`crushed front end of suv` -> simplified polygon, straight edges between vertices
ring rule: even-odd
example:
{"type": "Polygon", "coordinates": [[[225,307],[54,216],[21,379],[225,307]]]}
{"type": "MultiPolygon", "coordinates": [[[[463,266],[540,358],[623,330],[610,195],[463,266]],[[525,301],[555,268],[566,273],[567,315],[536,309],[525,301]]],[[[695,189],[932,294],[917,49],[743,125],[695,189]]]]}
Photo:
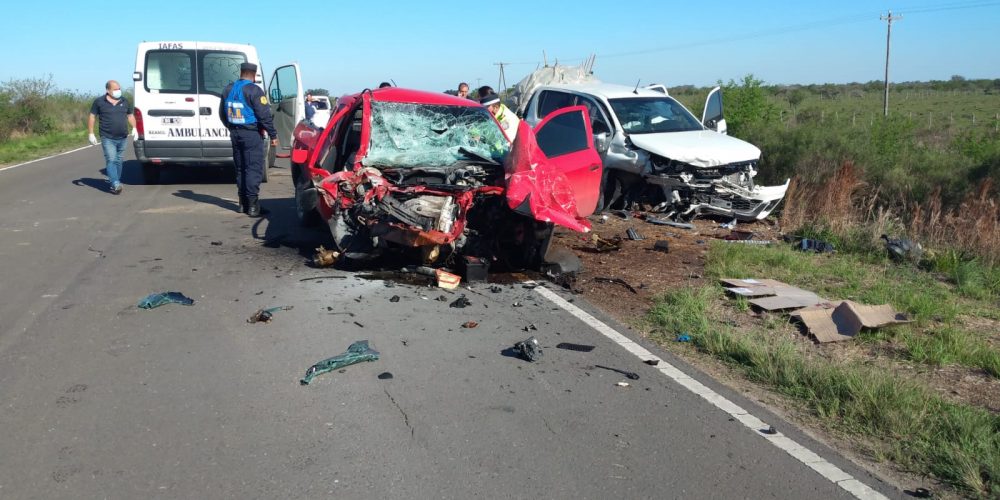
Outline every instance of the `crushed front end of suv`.
{"type": "Polygon", "coordinates": [[[599,211],[614,208],[631,208],[634,203],[648,203],[654,212],[663,212],[675,218],[688,219],[701,214],[714,214],[746,220],[764,219],[773,212],[785,195],[789,181],[780,186],[761,186],[755,183],[761,152],[756,146],[727,135],[722,110],[721,90],[717,87],[709,94],[701,122],[677,100],[669,96],[662,84],[643,88],[602,83],[586,73],[554,72],[549,68],[542,68],[521,82],[515,93],[521,115],[530,123],[537,123],[553,112],[568,106],[586,106],[591,118],[595,142],[605,167],[599,211]],[[547,71],[558,76],[546,79],[547,71]]]}

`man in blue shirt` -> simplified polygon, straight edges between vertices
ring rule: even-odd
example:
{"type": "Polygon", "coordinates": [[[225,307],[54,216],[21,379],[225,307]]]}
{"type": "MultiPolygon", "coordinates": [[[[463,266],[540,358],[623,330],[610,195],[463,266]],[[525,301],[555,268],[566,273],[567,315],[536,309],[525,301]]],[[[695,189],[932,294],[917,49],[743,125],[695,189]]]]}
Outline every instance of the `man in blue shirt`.
{"type": "Polygon", "coordinates": [[[311,124],[315,113],[315,105],[311,94],[305,94],[305,120],[311,124]]]}
{"type": "Polygon", "coordinates": [[[111,80],[106,83],[106,94],[94,100],[91,107],[88,121],[89,141],[91,145],[97,145],[98,141],[94,133],[95,119],[99,119],[100,142],[102,146],[106,162],[106,172],[111,192],[116,195],[122,193],[122,186],[120,180],[122,169],[122,158],[127,142],[129,127],[131,125],[133,138],[137,138],[139,132],[135,129],[134,106],[123,97],[120,85],[117,81],[111,80]]]}
{"type": "Polygon", "coordinates": [[[262,213],[258,201],[259,187],[263,179],[264,169],[264,144],[262,134],[265,130],[271,139],[271,147],[278,147],[277,132],[273,124],[271,113],[267,98],[261,88],[254,84],[257,66],[251,63],[242,63],[240,67],[240,79],[223,89],[219,112],[222,122],[229,129],[233,150],[240,210],[251,217],[260,217],[262,213]]]}

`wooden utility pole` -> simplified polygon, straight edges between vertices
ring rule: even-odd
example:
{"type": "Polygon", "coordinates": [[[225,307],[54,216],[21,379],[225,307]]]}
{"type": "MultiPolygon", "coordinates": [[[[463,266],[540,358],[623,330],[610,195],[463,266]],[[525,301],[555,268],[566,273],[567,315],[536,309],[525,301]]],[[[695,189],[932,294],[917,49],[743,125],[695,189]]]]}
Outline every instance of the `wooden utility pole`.
{"type": "Polygon", "coordinates": [[[881,20],[887,21],[886,59],[885,66],[884,95],[884,116],[888,117],[889,75],[889,62],[890,50],[891,28],[892,22],[903,18],[900,16],[893,16],[890,10],[886,16],[880,16],[881,20]]]}
{"type": "Polygon", "coordinates": [[[511,64],[504,62],[495,62],[494,65],[499,67],[498,90],[498,94],[501,94],[506,91],[506,83],[504,70],[504,66],[511,64]]]}

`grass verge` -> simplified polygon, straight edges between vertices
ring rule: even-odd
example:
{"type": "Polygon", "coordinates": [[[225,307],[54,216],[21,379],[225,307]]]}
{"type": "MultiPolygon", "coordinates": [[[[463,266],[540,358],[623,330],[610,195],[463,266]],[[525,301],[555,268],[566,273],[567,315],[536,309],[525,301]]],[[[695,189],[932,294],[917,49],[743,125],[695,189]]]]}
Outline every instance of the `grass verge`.
{"type": "Polygon", "coordinates": [[[87,145],[87,133],[83,129],[66,132],[59,131],[37,136],[33,135],[7,141],[0,144],[0,166],[18,163],[87,145]]]}
{"type": "MultiPolygon", "coordinates": [[[[855,254],[819,255],[799,252],[783,246],[767,248],[717,244],[710,248],[706,265],[706,275],[716,278],[772,278],[811,290],[828,299],[848,299],[868,304],[890,304],[909,315],[915,320],[913,324],[862,334],[861,341],[877,343],[892,343],[900,353],[915,362],[938,366],[952,364],[983,370],[993,377],[1000,378],[1000,351],[990,345],[988,338],[998,332],[983,331],[965,324],[967,318],[997,319],[997,295],[988,280],[962,285],[946,275],[929,273],[911,265],[898,265],[881,256],[869,253],[855,254]]],[[[967,274],[985,275],[987,267],[976,268],[967,263],[957,267],[967,274]]],[[[747,307],[737,303],[738,308],[747,307]]]]}
{"type": "Polygon", "coordinates": [[[789,338],[770,331],[767,325],[747,330],[726,326],[716,314],[724,298],[720,286],[671,291],[659,298],[647,317],[655,328],[651,337],[662,342],[672,342],[676,333],[687,332],[694,347],[735,367],[751,380],[771,388],[802,403],[828,427],[873,440],[876,455],[888,459],[913,472],[932,475],[972,496],[994,498],[1000,497],[1000,416],[981,409],[946,401],[915,381],[901,378],[886,370],[853,362],[839,362],[805,356],[789,338]]]}

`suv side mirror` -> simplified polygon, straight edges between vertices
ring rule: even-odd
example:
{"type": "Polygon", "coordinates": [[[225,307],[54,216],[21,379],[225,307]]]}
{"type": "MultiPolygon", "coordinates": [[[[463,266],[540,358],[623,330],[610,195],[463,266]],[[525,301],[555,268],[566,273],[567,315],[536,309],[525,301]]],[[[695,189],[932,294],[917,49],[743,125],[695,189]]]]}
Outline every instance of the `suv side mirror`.
{"type": "Polygon", "coordinates": [[[609,134],[606,132],[602,132],[594,134],[594,139],[595,149],[600,153],[604,153],[608,150],[610,143],[609,134]]]}

